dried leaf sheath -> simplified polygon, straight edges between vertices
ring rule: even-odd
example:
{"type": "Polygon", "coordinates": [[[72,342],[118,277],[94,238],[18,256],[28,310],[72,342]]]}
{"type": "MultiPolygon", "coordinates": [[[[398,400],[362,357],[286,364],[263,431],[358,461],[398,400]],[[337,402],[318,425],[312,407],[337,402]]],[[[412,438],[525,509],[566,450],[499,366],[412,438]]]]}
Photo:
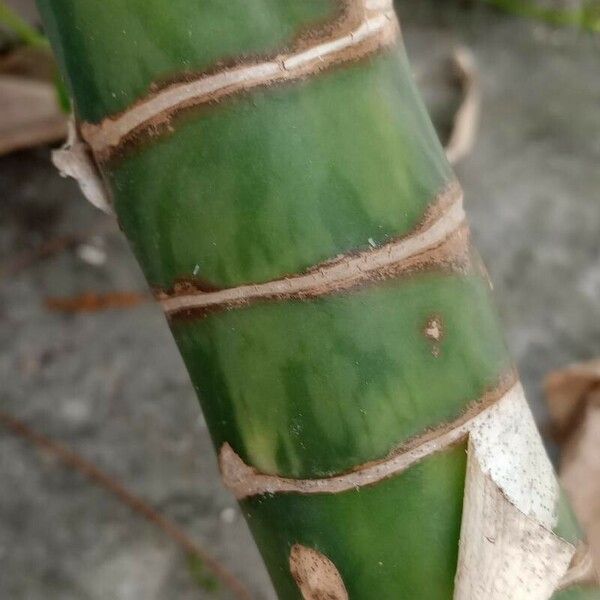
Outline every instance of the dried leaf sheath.
{"type": "MultiPolygon", "coordinates": [[[[438,203],[457,184],[413,85],[390,4],[376,0],[353,1],[215,0],[127,0],[38,0],[71,85],[82,137],[86,140],[119,219],[151,286],[160,298],[202,404],[217,449],[230,448],[249,474],[293,485],[238,495],[280,598],[373,598],[448,599],[454,595],[463,509],[467,442],[477,449],[484,474],[499,491],[506,514],[523,513],[557,543],[549,558],[554,580],[532,599],[546,598],[567,570],[577,537],[558,508],[558,489],[521,395],[512,400],[516,411],[502,411],[513,372],[490,300],[488,279],[468,240],[460,207],[438,203]],[[330,482],[393,460],[442,430],[450,431],[474,413],[493,415],[415,459],[405,468],[332,491],[330,482]],[[509,460],[508,443],[519,450],[516,460],[509,460]]],[[[522,544],[519,536],[507,536],[499,554],[522,544]]],[[[457,587],[457,599],[475,597],[457,587]]]]}

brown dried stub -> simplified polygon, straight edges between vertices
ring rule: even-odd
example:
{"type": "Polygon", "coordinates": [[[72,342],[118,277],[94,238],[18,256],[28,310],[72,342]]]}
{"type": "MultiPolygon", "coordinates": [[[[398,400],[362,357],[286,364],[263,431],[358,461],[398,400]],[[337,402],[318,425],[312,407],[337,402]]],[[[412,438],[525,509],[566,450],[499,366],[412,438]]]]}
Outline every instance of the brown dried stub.
{"type": "Polygon", "coordinates": [[[291,549],[289,561],[291,572],[299,588],[304,600],[348,600],[349,596],[342,578],[334,563],[327,557],[318,551],[296,543],[291,549]]]}

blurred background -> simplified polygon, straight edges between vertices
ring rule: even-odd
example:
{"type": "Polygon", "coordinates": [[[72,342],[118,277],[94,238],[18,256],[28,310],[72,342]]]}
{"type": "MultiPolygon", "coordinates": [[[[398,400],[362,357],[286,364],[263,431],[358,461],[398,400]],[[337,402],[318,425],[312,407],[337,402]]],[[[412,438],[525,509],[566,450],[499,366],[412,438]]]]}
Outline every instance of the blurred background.
{"type": "MultiPolygon", "coordinates": [[[[39,31],[35,7],[29,0],[0,1],[0,215],[0,415],[0,544],[0,598],[36,600],[145,600],[231,597],[230,592],[211,572],[207,561],[193,553],[166,527],[175,526],[234,573],[258,600],[272,598],[268,579],[232,496],[221,487],[205,423],[162,314],[150,299],[139,270],[114,220],[84,201],[74,181],[61,178],[50,162],[50,148],[63,138],[66,124],[59,108],[53,68],[39,31]],[[82,466],[20,423],[65,446],[112,478],[99,484],[81,474],[82,466]],[[132,511],[127,492],[146,502],[132,511]],[[121,482],[129,491],[119,495],[115,482],[121,482]],[[17,22],[7,5],[26,20],[17,22]],[[158,518],[168,520],[162,530],[158,518]]],[[[574,0],[435,0],[398,0],[396,4],[414,73],[442,139],[450,139],[456,112],[467,94],[480,108],[469,116],[474,142],[456,166],[477,244],[489,268],[508,341],[542,431],[549,432],[542,382],[546,373],[570,363],[589,360],[600,354],[600,4],[574,0]],[[466,76],[457,72],[451,59],[458,45],[470,49],[477,68],[466,76]]],[[[552,456],[558,453],[547,436],[552,456]]]]}

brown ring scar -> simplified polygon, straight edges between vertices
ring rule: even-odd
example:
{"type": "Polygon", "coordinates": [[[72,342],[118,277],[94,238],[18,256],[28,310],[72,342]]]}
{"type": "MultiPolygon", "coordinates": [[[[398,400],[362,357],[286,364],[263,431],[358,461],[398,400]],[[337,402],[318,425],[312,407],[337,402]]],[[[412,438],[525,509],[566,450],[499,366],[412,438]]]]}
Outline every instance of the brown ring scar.
{"type": "Polygon", "coordinates": [[[174,83],[143,98],[121,113],[106,118],[98,124],[84,122],[80,126],[81,135],[92,150],[97,161],[105,161],[131,135],[169,121],[171,117],[182,110],[215,101],[225,97],[254,88],[279,82],[296,80],[319,72],[331,66],[356,60],[395,43],[399,33],[399,26],[390,0],[351,0],[346,3],[345,12],[346,18],[342,18],[334,31],[315,36],[310,47],[300,47],[289,53],[280,54],[261,62],[245,62],[214,72],[204,72],[193,80],[174,83]],[[348,21],[358,21],[348,30],[348,21]],[[349,19],[356,14],[359,19],[349,19]]]}
{"type": "Polygon", "coordinates": [[[456,181],[441,190],[422,224],[406,236],[361,252],[344,254],[326,262],[320,263],[304,273],[262,283],[245,285],[213,291],[193,290],[193,280],[171,293],[160,291],[156,293],[157,298],[168,317],[200,314],[243,306],[255,301],[301,299],[317,297],[351,289],[360,285],[401,275],[427,265],[462,264],[468,254],[469,238],[462,201],[462,190],[456,181]]]}
{"type": "Polygon", "coordinates": [[[288,493],[311,494],[331,494],[344,492],[375,484],[383,480],[396,476],[427,457],[454,446],[467,438],[472,428],[491,410],[520,386],[515,373],[511,371],[503,379],[495,389],[491,390],[461,416],[453,422],[428,431],[405,444],[384,459],[368,462],[346,473],[323,478],[307,479],[297,479],[265,474],[246,464],[242,460],[227,442],[222,445],[219,454],[219,464],[224,484],[235,496],[238,500],[262,494],[288,493]]]}

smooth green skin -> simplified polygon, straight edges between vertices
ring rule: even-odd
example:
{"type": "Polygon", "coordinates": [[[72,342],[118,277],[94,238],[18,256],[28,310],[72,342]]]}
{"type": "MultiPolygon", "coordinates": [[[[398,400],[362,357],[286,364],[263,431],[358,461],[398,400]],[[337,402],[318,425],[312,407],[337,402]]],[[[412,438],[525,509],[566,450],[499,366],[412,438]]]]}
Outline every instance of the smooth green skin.
{"type": "Polygon", "coordinates": [[[552,600],[598,600],[600,597],[600,591],[598,591],[597,587],[591,586],[577,586],[558,592],[552,596],[552,600]]]}
{"type": "Polygon", "coordinates": [[[65,73],[81,119],[96,122],[108,115],[121,111],[150,91],[153,83],[160,83],[204,70],[221,60],[243,56],[273,54],[289,45],[295,36],[304,30],[328,21],[337,13],[337,4],[332,0],[307,0],[288,2],[277,0],[103,0],[38,0],[38,6],[58,59],[65,73]]]}
{"type": "Polygon", "coordinates": [[[583,532],[577,521],[577,519],[562,488],[560,492],[560,497],[557,504],[557,522],[554,528],[554,532],[560,537],[576,546],[583,537],[583,532]]]}
{"type": "Polygon", "coordinates": [[[242,501],[241,506],[255,539],[261,547],[279,598],[302,600],[291,575],[288,564],[291,546],[298,543],[320,551],[336,565],[346,586],[350,599],[387,600],[407,599],[450,600],[452,596],[458,549],[466,457],[466,446],[460,445],[455,448],[431,457],[398,476],[375,485],[333,495],[320,494],[314,495],[282,494],[257,497],[242,501]]]}
{"type": "Polygon", "coordinates": [[[261,90],[206,108],[182,121],[174,134],[159,138],[109,169],[117,211],[150,284],[169,289],[175,278],[196,276],[221,287],[265,281],[303,270],[340,253],[369,246],[369,239],[378,244],[408,232],[418,224],[435,195],[453,178],[424,109],[414,91],[404,55],[388,54],[307,81],[261,90]]]}
{"type": "Polygon", "coordinates": [[[423,273],[406,280],[393,280],[355,292],[307,301],[265,303],[207,316],[198,320],[173,322],[173,332],[192,378],[217,447],[227,441],[250,464],[264,472],[302,478],[334,474],[385,456],[405,440],[429,428],[454,419],[488,389],[497,386],[499,375],[509,370],[510,363],[489,298],[489,288],[480,277],[423,273]],[[434,354],[434,342],[423,334],[427,322],[435,314],[442,320],[444,333],[439,345],[439,355],[434,354]]]}
{"type": "MultiPolygon", "coordinates": [[[[173,121],[174,133],[161,135],[103,166],[120,220],[150,284],[169,288],[176,279],[193,275],[218,286],[261,281],[300,271],[318,262],[406,234],[420,222],[440,189],[453,177],[411,79],[402,49],[285,85],[256,90],[186,114],[173,121]]],[[[341,295],[302,302],[274,302],[172,324],[217,447],[227,440],[246,461],[267,472],[309,477],[333,473],[382,456],[413,435],[457,416],[505,373],[509,363],[483,277],[473,274],[421,273],[341,295]],[[422,329],[433,314],[440,315],[446,325],[437,358],[422,329]]],[[[267,495],[244,500],[242,506],[282,600],[300,599],[288,569],[290,545],[299,542],[323,551],[341,572],[351,599],[450,600],[455,573],[465,471],[464,446],[430,457],[399,476],[369,487],[334,495],[267,495]]],[[[37,0],[48,32],[70,85],[79,118],[96,121],[125,108],[149,91],[152,84],[183,78],[224,58],[274,53],[290,45],[297,33],[332,17],[335,5],[329,0],[37,0]]],[[[575,540],[577,532],[567,511],[560,509],[559,533],[575,540]]],[[[587,600],[598,597],[577,590],[560,594],[558,600],[587,600]]]]}

